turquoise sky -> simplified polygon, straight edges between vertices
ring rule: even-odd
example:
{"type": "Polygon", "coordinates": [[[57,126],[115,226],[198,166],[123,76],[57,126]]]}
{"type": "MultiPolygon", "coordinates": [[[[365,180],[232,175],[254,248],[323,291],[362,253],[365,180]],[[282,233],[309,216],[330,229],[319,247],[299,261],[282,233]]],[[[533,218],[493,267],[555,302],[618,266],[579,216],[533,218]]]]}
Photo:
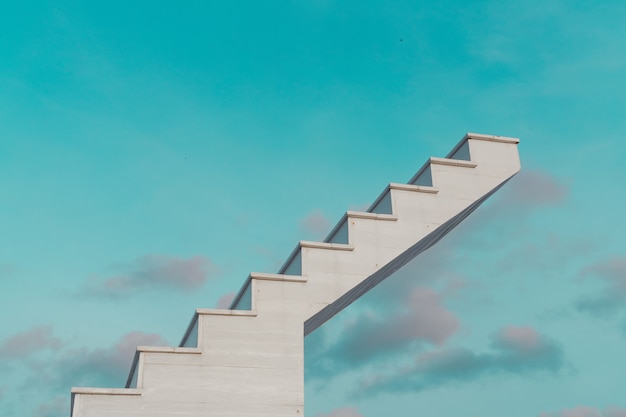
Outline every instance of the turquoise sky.
{"type": "Polygon", "coordinates": [[[466,131],[519,137],[523,172],[453,233],[312,335],[306,341],[306,412],[308,417],[445,416],[492,417],[626,417],[626,227],[624,221],[626,170],[626,1],[393,1],[155,2],[5,1],[0,13],[0,417],[67,417],[71,386],[123,386],[136,344],[177,345],[196,307],[222,306],[251,271],[275,272],[300,239],[321,239],[347,209],[364,209],[389,182],[406,182],[429,156],[445,156],[466,131]],[[393,335],[381,343],[381,332],[393,335]]]}

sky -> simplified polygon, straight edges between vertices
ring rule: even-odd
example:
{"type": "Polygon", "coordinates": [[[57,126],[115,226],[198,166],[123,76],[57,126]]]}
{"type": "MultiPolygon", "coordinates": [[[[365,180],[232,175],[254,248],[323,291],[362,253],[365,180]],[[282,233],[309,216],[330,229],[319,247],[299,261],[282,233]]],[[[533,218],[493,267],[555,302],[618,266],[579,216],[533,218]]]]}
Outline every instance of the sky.
{"type": "Polygon", "coordinates": [[[123,387],[136,344],[177,346],[196,308],[225,306],[251,271],[276,272],[298,241],[322,239],[345,211],[367,208],[389,182],[407,182],[429,156],[444,157],[467,131],[520,138],[521,173],[444,239],[305,339],[306,415],[312,417],[438,416],[501,417],[626,417],[626,226],[622,218],[626,200],[626,144],[620,132],[626,129],[626,3],[618,1],[347,1],[120,2],[104,2],[46,1],[4,2],[0,16],[0,399],[0,417],[56,417],[69,415],[70,386],[123,387]]]}

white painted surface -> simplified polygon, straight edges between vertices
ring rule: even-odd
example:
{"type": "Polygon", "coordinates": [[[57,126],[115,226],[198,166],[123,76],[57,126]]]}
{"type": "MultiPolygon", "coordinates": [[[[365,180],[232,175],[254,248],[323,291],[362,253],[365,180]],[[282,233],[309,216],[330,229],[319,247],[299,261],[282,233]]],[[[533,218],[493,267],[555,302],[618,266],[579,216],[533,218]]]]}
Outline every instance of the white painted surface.
{"type": "Polygon", "coordinates": [[[347,212],[325,242],[300,242],[281,270],[282,274],[251,273],[230,310],[198,309],[184,338],[182,348],[139,348],[133,370],[136,381],[136,389],[73,388],[73,416],[78,417],[130,416],[222,416],[237,417],[302,416],[304,412],[304,336],[333,316],[414,257],[435,243],[474,210],[491,194],[519,170],[518,139],[467,133],[448,155],[458,159],[431,158],[407,184],[389,184],[367,213],[347,212]]]}

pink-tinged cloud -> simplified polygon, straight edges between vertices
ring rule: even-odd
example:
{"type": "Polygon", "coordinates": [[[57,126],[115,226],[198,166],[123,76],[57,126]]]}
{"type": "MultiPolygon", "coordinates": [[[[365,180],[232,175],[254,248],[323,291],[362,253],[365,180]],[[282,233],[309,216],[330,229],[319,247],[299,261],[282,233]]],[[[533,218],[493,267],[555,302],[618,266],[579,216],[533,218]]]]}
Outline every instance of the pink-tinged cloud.
{"type": "Polygon", "coordinates": [[[223,295],[222,295],[218,300],[216,304],[216,308],[221,309],[225,309],[229,308],[236,294],[237,293],[231,292],[228,293],[223,295]]]}
{"type": "Polygon", "coordinates": [[[576,306],[580,311],[584,311],[596,315],[609,314],[626,308],[626,256],[624,257],[616,257],[603,262],[599,262],[588,267],[581,271],[578,279],[599,279],[603,284],[603,288],[595,294],[587,295],[578,300],[576,306]]]}
{"type": "Polygon", "coordinates": [[[402,319],[398,320],[394,327],[397,327],[398,334],[408,334],[411,338],[427,340],[432,343],[440,345],[459,329],[459,321],[454,314],[445,308],[440,296],[432,290],[425,288],[415,288],[411,294],[408,303],[410,314],[402,319]]]}
{"type": "Polygon", "coordinates": [[[327,414],[317,414],[317,416],[315,417],[364,417],[360,414],[356,408],[352,407],[345,407],[338,409],[334,410],[327,414]]]}
{"type": "Polygon", "coordinates": [[[617,407],[610,406],[603,410],[596,407],[592,407],[583,405],[565,409],[557,411],[540,413],[537,417],[626,417],[626,409],[617,407]]]}
{"type": "Polygon", "coordinates": [[[330,222],[323,214],[319,209],[316,209],[300,221],[300,227],[303,231],[308,232],[312,234],[317,238],[323,238],[326,234],[330,232],[330,222]]]}
{"type": "Polygon", "coordinates": [[[536,330],[529,326],[507,326],[496,333],[494,340],[497,345],[507,349],[525,352],[530,352],[535,351],[542,346],[542,342],[541,337],[536,330]]]}
{"type": "Polygon", "coordinates": [[[70,401],[66,396],[56,398],[51,401],[41,404],[36,408],[34,413],[34,417],[56,417],[70,414],[70,401]]]}
{"type": "Polygon", "coordinates": [[[0,344],[0,358],[22,358],[43,350],[58,350],[64,345],[60,338],[55,337],[51,326],[39,326],[30,330],[13,335],[0,344]]]}
{"type": "Polygon", "coordinates": [[[205,257],[197,256],[186,259],[158,254],[149,254],[138,258],[123,267],[124,271],[119,274],[103,280],[92,277],[88,281],[86,290],[89,294],[111,296],[123,296],[140,291],[163,289],[173,289],[188,292],[201,288],[207,280],[217,275],[217,269],[213,263],[205,257]]]}

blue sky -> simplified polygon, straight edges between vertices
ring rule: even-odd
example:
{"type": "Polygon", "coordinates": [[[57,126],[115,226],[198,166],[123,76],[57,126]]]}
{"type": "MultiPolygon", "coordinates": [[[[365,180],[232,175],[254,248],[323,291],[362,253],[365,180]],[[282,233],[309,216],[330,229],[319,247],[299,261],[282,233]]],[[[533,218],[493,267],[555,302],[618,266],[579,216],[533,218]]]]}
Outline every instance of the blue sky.
{"type": "Polygon", "coordinates": [[[519,137],[523,172],[445,239],[310,336],[306,342],[306,413],[312,417],[371,417],[390,414],[402,416],[625,417],[623,387],[626,382],[626,227],[623,221],[626,175],[626,102],[625,3],[614,1],[438,1],[339,2],[319,0],[306,2],[179,2],[175,5],[150,2],[18,2],[3,4],[0,23],[0,416],[54,417],[68,415],[70,386],[122,386],[136,344],[177,344],[195,308],[222,305],[251,271],[275,272],[299,239],[320,239],[346,210],[367,207],[388,182],[406,182],[429,156],[444,156],[466,131],[519,137]]]}

